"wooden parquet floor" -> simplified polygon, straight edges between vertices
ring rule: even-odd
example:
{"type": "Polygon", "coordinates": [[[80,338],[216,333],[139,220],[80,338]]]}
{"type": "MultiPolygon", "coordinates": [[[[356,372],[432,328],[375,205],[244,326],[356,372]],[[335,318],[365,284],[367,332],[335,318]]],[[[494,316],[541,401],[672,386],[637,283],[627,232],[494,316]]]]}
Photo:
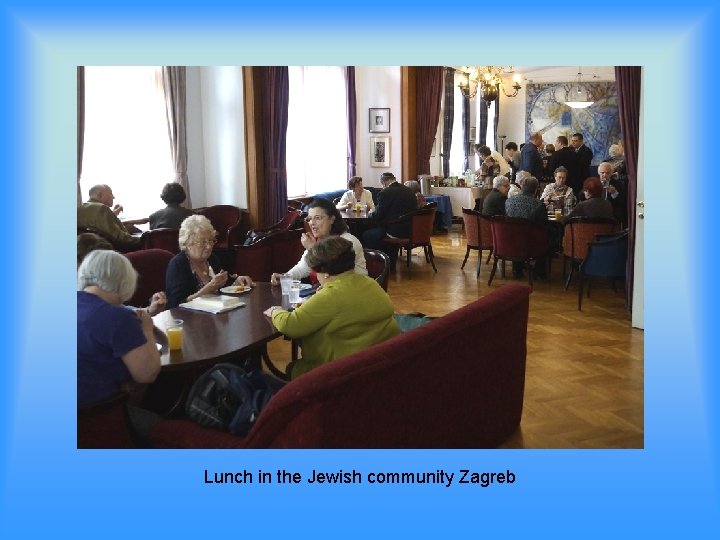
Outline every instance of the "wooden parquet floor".
{"type": "MultiPolygon", "coordinates": [[[[508,448],[644,448],[644,376],[643,331],[631,327],[629,314],[624,307],[624,294],[621,283],[616,293],[604,280],[594,280],[590,298],[583,298],[583,311],[577,311],[577,290],[575,282],[565,292],[562,277],[562,259],[554,259],[550,280],[535,281],[530,304],[526,382],[523,416],[520,429],[503,447],[508,448]]],[[[402,261],[390,275],[389,293],[398,312],[420,311],[429,315],[441,316],[470,302],[507,283],[515,282],[508,264],[506,279],[498,271],[491,287],[486,286],[491,266],[483,263],[480,278],[476,279],[477,252],[472,250],[464,270],[459,269],[465,254],[465,239],[461,229],[456,225],[450,233],[434,235],[432,239],[437,275],[425,260],[419,247],[414,251],[410,272],[402,261]]],[[[269,348],[272,359],[289,358],[289,342],[276,339],[269,348]]]]}

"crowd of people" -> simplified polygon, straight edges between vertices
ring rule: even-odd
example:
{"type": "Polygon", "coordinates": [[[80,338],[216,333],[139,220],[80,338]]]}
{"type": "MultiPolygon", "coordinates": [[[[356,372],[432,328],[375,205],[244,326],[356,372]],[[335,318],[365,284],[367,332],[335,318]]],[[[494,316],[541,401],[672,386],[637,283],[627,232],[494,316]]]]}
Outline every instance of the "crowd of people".
{"type": "MultiPolygon", "coordinates": [[[[227,285],[255,285],[250,277],[231,275],[213,252],[217,234],[209,220],[182,206],[187,197],[182,185],[172,182],[163,187],[160,197],[166,206],[149,216],[149,228],[178,228],[179,253],[171,259],[166,269],[165,290],[155,292],[145,306],[123,306],[133,295],[139,278],[130,261],[118,251],[139,249],[139,238],[129,233],[118,216],[124,208],[116,202],[110,185],[93,186],[89,191],[89,199],[78,208],[78,227],[97,231],[79,234],[77,243],[78,281],[78,403],[79,407],[107,399],[131,383],[150,384],[160,373],[160,358],[153,331],[152,316],[203,295],[214,294],[227,285]]],[[[386,236],[405,237],[409,232],[409,224],[396,219],[426,204],[417,181],[400,183],[392,173],[383,173],[376,204],[360,177],[352,177],[337,204],[319,197],[308,204],[305,231],[300,239],[305,251],[292,269],[280,268],[268,278],[273,286],[279,285],[280,271],[317,285],[317,292],[297,309],[269,306],[265,313],[278,331],[302,342],[302,357],[288,366],[287,377],[295,378],[320,365],[348,355],[398,334],[391,298],[368,274],[363,248],[385,250],[393,265],[398,253],[383,241],[386,236]],[[339,211],[351,209],[359,203],[367,209],[369,225],[358,238],[350,233],[339,211]]],[[[507,143],[504,156],[484,145],[474,147],[482,162],[477,177],[493,184],[483,201],[481,211],[486,216],[507,215],[546,225],[549,205],[564,212],[559,224],[578,216],[612,218],[623,224],[627,221],[626,177],[621,144],[611,145],[607,159],[597,166],[597,176],[590,176],[593,153],[584,143],[581,133],[559,137],[546,146],[540,133],[533,133],[526,144],[507,143]]],[[[522,268],[514,264],[514,276],[522,277],[522,268]]]]}

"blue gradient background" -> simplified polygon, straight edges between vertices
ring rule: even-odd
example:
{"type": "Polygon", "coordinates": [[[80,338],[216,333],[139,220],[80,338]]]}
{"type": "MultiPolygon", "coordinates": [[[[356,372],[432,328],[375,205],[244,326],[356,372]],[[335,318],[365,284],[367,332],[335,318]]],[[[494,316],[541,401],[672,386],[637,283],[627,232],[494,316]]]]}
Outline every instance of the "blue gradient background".
{"type": "Polygon", "coordinates": [[[502,13],[482,22],[483,9],[466,2],[377,3],[373,14],[327,2],[313,2],[311,7],[277,0],[271,8],[241,7],[229,2],[203,2],[194,12],[177,1],[155,8],[130,0],[117,9],[88,2],[4,2],[0,25],[4,81],[1,90],[5,261],[2,267],[6,304],[1,327],[4,356],[0,366],[0,536],[5,538],[71,535],[75,538],[96,537],[100,529],[112,537],[181,536],[223,529],[238,535],[349,536],[484,535],[569,537],[656,536],[707,537],[718,533],[718,397],[717,341],[713,332],[717,319],[716,253],[708,254],[716,228],[713,160],[717,129],[717,100],[706,96],[717,87],[718,11],[712,2],[654,3],[602,2],[602,9],[532,3],[525,12],[520,2],[500,4],[502,13]],[[74,305],[76,161],[75,140],[75,66],[81,64],[241,65],[246,64],[466,65],[471,64],[555,65],[644,65],[645,73],[643,136],[646,210],[645,231],[645,449],[629,451],[76,451],[75,446],[75,316],[74,305]],[[470,486],[321,486],[293,485],[204,486],[203,469],[218,471],[286,469],[307,474],[314,468],[369,471],[513,470],[518,482],[484,489],[470,486]],[[440,27],[454,18],[474,27],[440,27]],[[566,22],[557,20],[560,12],[572,14],[566,22]]]}

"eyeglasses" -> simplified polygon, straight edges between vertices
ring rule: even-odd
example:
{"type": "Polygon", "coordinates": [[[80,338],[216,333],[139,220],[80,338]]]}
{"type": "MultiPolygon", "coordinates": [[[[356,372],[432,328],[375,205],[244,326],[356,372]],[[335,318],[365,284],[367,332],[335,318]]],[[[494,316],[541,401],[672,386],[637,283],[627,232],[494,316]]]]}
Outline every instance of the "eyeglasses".
{"type": "Polygon", "coordinates": [[[218,241],[215,239],[210,239],[206,240],[199,240],[191,242],[188,243],[188,246],[207,246],[211,247],[215,245],[218,241]]]}
{"type": "Polygon", "coordinates": [[[327,216],[318,215],[311,217],[309,216],[304,219],[308,223],[318,223],[323,220],[327,218],[327,216]]]}

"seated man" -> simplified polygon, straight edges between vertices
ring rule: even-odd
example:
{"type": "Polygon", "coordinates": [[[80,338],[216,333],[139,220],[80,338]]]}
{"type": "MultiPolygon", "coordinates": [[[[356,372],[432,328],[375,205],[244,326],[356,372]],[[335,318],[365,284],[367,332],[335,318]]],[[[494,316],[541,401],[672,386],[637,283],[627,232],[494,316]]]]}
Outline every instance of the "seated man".
{"type": "Polygon", "coordinates": [[[77,227],[90,227],[96,230],[110,241],[117,248],[128,251],[138,248],[141,241],[139,237],[134,237],[128,233],[126,229],[117,216],[123,209],[121,205],[117,204],[113,206],[114,196],[110,187],[106,185],[95,185],[89,191],[89,200],[81,205],[77,210],[77,227]]]}
{"type": "Polygon", "coordinates": [[[627,224],[627,196],[624,181],[613,179],[613,175],[615,171],[612,164],[607,162],[602,162],[598,167],[598,175],[604,190],[602,198],[609,201],[612,204],[614,217],[622,224],[627,224]]]}
{"type": "MultiPolygon", "coordinates": [[[[548,220],[547,211],[545,205],[539,200],[535,198],[535,194],[538,188],[539,183],[537,179],[531,176],[524,180],[521,193],[514,197],[510,198],[506,201],[506,216],[513,218],[522,218],[538,224],[547,224],[548,220]]],[[[545,270],[546,262],[544,258],[537,260],[536,267],[535,276],[539,278],[546,278],[545,270]]],[[[520,279],[523,275],[523,263],[513,262],[513,276],[520,279]]]]}
{"type": "Polygon", "coordinates": [[[407,213],[417,209],[417,198],[411,189],[398,182],[392,173],[386,172],[381,175],[380,181],[384,188],[378,195],[378,203],[371,215],[375,227],[365,231],[363,235],[363,247],[385,251],[389,256],[393,266],[397,257],[397,250],[388,246],[382,241],[386,234],[397,237],[406,237],[409,233],[409,223],[388,223],[407,213]]]}
{"type": "Polygon", "coordinates": [[[505,203],[510,186],[510,182],[506,176],[498,175],[493,180],[493,190],[484,198],[482,209],[482,214],[488,216],[505,215],[505,203]]]}

